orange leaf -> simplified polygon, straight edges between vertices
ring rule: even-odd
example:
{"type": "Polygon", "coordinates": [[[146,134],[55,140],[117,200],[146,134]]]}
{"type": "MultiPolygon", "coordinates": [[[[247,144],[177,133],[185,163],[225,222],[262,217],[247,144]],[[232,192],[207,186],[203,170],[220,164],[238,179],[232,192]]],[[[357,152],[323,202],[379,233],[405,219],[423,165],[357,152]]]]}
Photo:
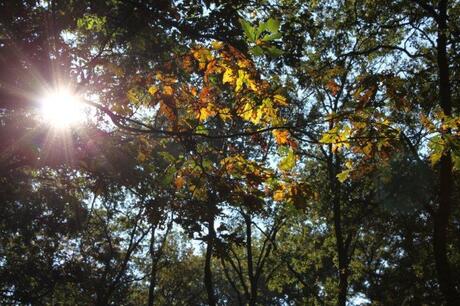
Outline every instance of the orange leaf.
{"type": "Polygon", "coordinates": [[[170,86],[164,86],[163,91],[165,95],[169,95],[169,96],[173,95],[173,91],[174,92],[172,87],[170,86]]]}
{"type": "Polygon", "coordinates": [[[276,142],[281,145],[288,143],[289,133],[287,130],[275,130],[274,129],[273,134],[275,137],[276,142]]]}
{"type": "Polygon", "coordinates": [[[175,180],[175,185],[177,189],[178,189],[182,188],[185,184],[186,182],[184,178],[182,176],[178,175],[175,180]]]}
{"type": "Polygon", "coordinates": [[[336,96],[340,89],[340,87],[335,81],[331,80],[327,83],[326,87],[327,85],[327,87],[331,92],[333,96],[336,96]]]}

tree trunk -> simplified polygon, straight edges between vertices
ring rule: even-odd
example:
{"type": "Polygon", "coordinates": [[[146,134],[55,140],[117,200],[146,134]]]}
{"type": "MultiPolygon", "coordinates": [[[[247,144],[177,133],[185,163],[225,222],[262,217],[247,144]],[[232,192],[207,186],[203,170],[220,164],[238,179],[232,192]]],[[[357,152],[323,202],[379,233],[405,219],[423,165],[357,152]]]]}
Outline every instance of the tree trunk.
{"type": "Polygon", "coordinates": [[[252,220],[249,214],[244,214],[244,216],[246,227],[246,250],[247,256],[248,274],[250,282],[250,291],[249,306],[255,306],[257,299],[257,279],[255,278],[253,261],[252,246],[252,220]]]}
{"type": "Polygon", "coordinates": [[[216,235],[214,227],[214,216],[212,213],[208,222],[208,232],[206,252],[205,258],[204,277],[204,281],[207,293],[208,298],[208,302],[210,306],[215,306],[217,303],[215,295],[213,282],[212,277],[211,263],[212,259],[212,254],[214,243],[215,237],[216,235]]]}
{"type": "Polygon", "coordinates": [[[336,176],[340,170],[340,163],[337,156],[335,156],[330,145],[328,163],[329,181],[331,188],[333,211],[334,232],[336,240],[336,244],[338,260],[338,273],[339,277],[338,282],[338,293],[337,306],[345,306],[347,301],[348,283],[349,270],[348,263],[348,250],[344,240],[342,225],[340,190],[340,183],[336,176]]]}
{"type": "Polygon", "coordinates": [[[155,298],[154,291],[156,285],[156,281],[157,267],[158,260],[155,256],[155,249],[154,251],[155,245],[155,228],[153,228],[152,231],[150,245],[150,255],[152,263],[152,265],[150,273],[149,292],[148,299],[148,306],[153,306],[155,298]]]}
{"type": "MultiPolygon", "coordinates": [[[[433,242],[435,262],[440,288],[448,305],[459,305],[460,301],[452,280],[451,272],[447,254],[447,234],[452,203],[453,180],[452,171],[452,159],[450,149],[446,149],[440,161],[439,178],[440,187],[439,192],[439,206],[434,215],[434,225],[433,242]]],[[[437,52],[437,59],[439,83],[439,103],[445,115],[452,116],[451,93],[449,74],[449,68],[447,52],[447,0],[442,0],[439,2],[438,25],[437,52]]],[[[443,136],[450,133],[450,130],[444,132],[443,136]]]]}

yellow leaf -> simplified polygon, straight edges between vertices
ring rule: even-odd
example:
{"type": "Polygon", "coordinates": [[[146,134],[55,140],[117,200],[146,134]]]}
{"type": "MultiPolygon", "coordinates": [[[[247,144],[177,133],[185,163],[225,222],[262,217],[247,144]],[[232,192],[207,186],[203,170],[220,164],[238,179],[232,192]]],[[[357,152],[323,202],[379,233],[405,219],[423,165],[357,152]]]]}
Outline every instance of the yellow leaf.
{"type": "Polygon", "coordinates": [[[249,88],[255,92],[258,92],[258,89],[256,84],[255,81],[249,78],[246,79],[246,84],[247,84],[249,88]]]}
{"type": "Polygon", "coordinates": [[[158,91],[158,87],[153,85],[154,86],[150,86],[148,90],[148,92],[152,95],[156,95],[154,94],[158,91]]]}
{"type": "Polygon", "coordinates": [[[251,66],[251,62],[249,60],[245,59],[240,59],[237,61],[237,65],[241,68],[247,68],[251,66]]]}
{"type": "Polygon", "coordinates": [[[332,144],[332,152],[335,153],[340,149],[340,144],[332,144]]]}
{"type": "Polygon", "coordinates": [[[202,121],[206,120],[208,117],[216,115],[214,114],[216,113],[212,110],[211,110],[209,106],[200,109],[199,120],[202,121]]]}
{"type": "Polygon", "coordinates": [[[275,94],[273,98],[275,102],[282,106],[288,106],[287,99],[285,97],[278,94],[276,96],[275,94]]]}
{"type": "Polygon", "coordinates": [[[319,142],[322,143],[327,144],[334,143],[335,141],[335,136],[337,135],[332,134],[329,132],[325,132],[322,136],[319,142]]]}
{"type": "Polygon", "coordinates": [[[351,160],[348,160],[345,164],[345,166],[349,169],[353,168],[353,165],[351,160]]]}
{"type": "Polygon", "coordinates": [[[250,121],[252,117],[253,107],[251,103],[249,102],[244,105],[242,113],[241,112],[240,117],[247,121],[250,121]]]}
{"type": "Polygon", "coordinates": [[[337,179],[342,183],[349,177],[351,170],[349,169],[347,170],[345,170],[340,173],[336,175],[337,179]]]}
{"type": "Polygon", "coordinates": [[[140,102],[139,96],[138,95],[138,91],[134,89],[129,89],[127,93],[127,97],[130,102],[134,104],[139,104],[140,102]]]}
{"type": "Polygon", "coordinates": [[[221,49],[223,47],[223,43],[219,41],[213,41],[211,44],[214,49],[217,50],[221,49]]]}
{"type": "Polygon", "coordinates": [[[242,70],[238,70],[238,77],[236,81],[236,86],[235,91],[238,92],[240,91],[244,82],[246,77],[246,73],[242,70]]]}
{"type": "Polygon", "coordinates": [[[273,195],[273,199],[276,201],[282,201],[284,198],[284,192],[281,190],[276,190],[273,195]]]}
{"type": "Polygon", "coordinates": [[[254,111],[251,118],[251,122],[255,124],[259,124],[260,121],[263,115],[263,110],[262,108],[258,108],[256,112],[255,113],[255,117],[254,115],[254,111]]]}
{"type": "Polygon", "coordinates": [[[219,111],[219,115],[220,117],[223,121],[227,121],[231,119],[232,117],[230,111],[230,109],[228,108],[223,108],[223,109],[219,111]]]}
{"type": "Polygon", "coordinates": [[[223,84],[230,83],[228,84],[233,84],[235,79],[235,77],[231,68],[227,68],[224,73],[223,76],[223,81],[222,79],[223,84]]]}
{"type": "Polygon", "coordinates": [[[205,69],[208,62],[212,60],[212,55],[210,51],[204,48],[198,48],[193,51],[193,55],[196,60],[198,60],[199,64],[199,68],[200,70],[204,70],[205,69]]]}
{"type": "Polygon", "coordinates": [[[442,152],[435,152],[433,153],[429,156],[432,166],[434,166],[438,163],[442,156],[443,155],[442,152]]]}

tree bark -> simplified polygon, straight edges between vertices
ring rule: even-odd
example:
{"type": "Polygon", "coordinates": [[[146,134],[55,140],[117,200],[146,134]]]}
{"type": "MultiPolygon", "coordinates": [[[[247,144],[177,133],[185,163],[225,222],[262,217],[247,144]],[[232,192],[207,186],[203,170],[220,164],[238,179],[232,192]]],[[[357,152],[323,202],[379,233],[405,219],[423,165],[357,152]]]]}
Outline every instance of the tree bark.
{"type": "Polygon", "coordinates": [[[244,214],[244,216],[246,227],[246,250],[247,256],[248,274],[250,281],[250,293],[249,306],[253,306],[256,305],[257,297],[257,280],[254,273],[254,266],[252,250],[252,220],[250,214],[244,214]]]}
{"type": "Polygon", "coordinates": [[[154,227],[152,230],[151,238],[150,243],[150,255],[152,263],[152,268],[151,266],[149,285],[148,306],[153,306],[155,298],[154,291],[156,284],[156,280],[157,268],[158,258],[155,258],[155,232],[156,228],[154,227]]]}
{"type": "Polygon", "coordinates": [[[331,188],[333,211],[334,232],[336,240],[336,247],[338,259],[338,273],[339,277],[338,282],[338,293],[337,306],[345,306],[347,301],[348,283],[349,270],[348,263],[348,249],[347,245],[344,241],[344,237],[343,233],[342,224],[340,192],[340,183],[336,176],[340,170],[340,163],[336,155],[334,159],[334,154],[332,151],[331,145],[329,149],[328,163],[329,181],[331,188]]]}
{"type": "MultiPolygon", "coordinates": [[[[440,161],[439,176],[439,207],[434,213],[434,221],[433,244],[435,261],[440,289],[443,294],[446,301],[447,305],[459,305],[460,301],[453,282],[447,254],[447,234],[452,205],[453,180],[452,169],[452,159],[450,149],[447,147],[440,161]]],[[[447,0],[440,0],[438,10],[438,17],[437,58],[439,85],[439,103],[445,115],[452,116],[451,90],[449,76],[449,67],[447,51],[447,0]]],[[[448,130],[444,132],[443,137],[451,132],[448,130]]]]}
{"type": "Polygon", "coordinates": [[[211,265],[212,261],[212,255],[214,244],[214,242],[216,235],[214,227],[214,216],[212,213],[208,221],[208,233],[206,251],[205,258],[204,277],[204,281],[207,293],[208,298],[208,302],[210,306],[216,306],[217,302],[215,295],[213,282],[211,265]]]}

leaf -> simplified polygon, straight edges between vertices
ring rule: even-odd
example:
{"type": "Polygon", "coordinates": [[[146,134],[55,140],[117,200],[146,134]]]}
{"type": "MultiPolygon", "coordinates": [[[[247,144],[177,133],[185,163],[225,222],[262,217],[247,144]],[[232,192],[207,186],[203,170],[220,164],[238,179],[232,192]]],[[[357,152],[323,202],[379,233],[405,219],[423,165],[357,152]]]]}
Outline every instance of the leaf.
{"type": "Polygon", "coordinates": [[[247,21],[241,18],[239,18],[239,21],[245,34],[250,41],[254,42],[256,40],[255,33],[256,35],[254,27],[252,27],[250,23],[247,21]]]}
{"type": "Polygon", "coordinates": [[[247,121],[250,121],[252,117],[254,107],[253,106],[251,102],[247,102],[244,106],[241,115],[240,113],[240,117],[247,121]]]}
{"type": "Polygon", "coordinates": [[[242,70],[238,70],[238,77],[236,81],[236,84],[235,91],[238,92],[241,90],[243,84],[244,84],[246,76],[246,73],[242,70]]]}
{"type": "Polygon", "coordinates": [[[340,89],[340,86],[333,80],[329,80],[326,86],[331,92],[333,96],[336,96],[340,89]]]}
{"type": "Polygon", "coordinates": [[[140,100],[139,98],[138,91],[135,89],[129,89],[127,93],[127,97],[130,102],[134,104],[140,104],[140,100]]]}
{"type": "Polygon", "coordinates": [[[201,124],[197,126],[195,130],[197,134],[208,135],[209,135],[209,130],[203,125],[201,124]]]}
{"type": "Polygon", "coordinates": [[[459,171],[460,169],[460,156],[456,154],[452,154],[453,168],[454,170],[459,171]]]}
{"type": "Polygon", "coordinates": [[[281,190],[276,190],[273,195],[273,199],[276,201],[282,201],[284,198],[284,192],[281,190]]]}
{"type": "Polygon", "coordinates": [[[224,47],[223,46],[224,44],[222,42],[218,41],[213,41],[211,44],[211,46],[214,48],[212,49],[219,50],[224,47]]]}
{"type": "Polygon", "coordinates": [[[174,163],[175,161],[175,157],[169,153],[165,151],[163,151],[158,153],[164,160],[170,163],[174,163]]]}
{"type": "Polygon", "coordinates": [[[186,181],[182,176],[178,175],[175,180],[175,185],[177,189],[180,189],[185,185],[186,181]]]}
{"type": "Polygon", "coordinates": [[[434,166],[439,162],[443,154],[441,153],[443,152],[435,152],[431,154],[429,158],[431,162],[431,165],[434,166]]]}
{"type": "Polygon", "coordinates": [[[175,106],[169,104],[162,100],[160,102],[160,113],[162,113],[167,118],[172,121],[175,121],[177,118],[175,108],[175,106]]]}
{"type": "Polygon", "coordinates": [[[263,36],[261,40],[265,42],[268,42],[273,40],[280,39],[282,36],[282,34],[278,32],[276,33],[265,35],[263,36]]]}
{"type": "Polygon", "coordinates": [[[267,30],[273,33],[277,33],[279,30],[280,25],[280,21],[276,19],[272,18],[269,18],[265,24],[267,30]]]}
{"type": "Polygon", "coordinates": [[[431,138],[428,144],[428,146],[431,152],[431,155],[429,156],[432,166],[436,165],[440,160],[444,152],[444,148],[445,144],[444,140],[438,135],[431,138]]]}
{"type": "Polygon", "coordinates": [[[219,116],[223,121],[227,121],[231,119],[232,118],[231,113],[229,108],[226,107],[222,109],[219,112],[219,116]]]}
{"type": "Polygon", "coordinates": [[[148,90],[149,94],[154,95],[155,95],[156,92],[158,92],[158,87],[153,85],[154,86],[150,86],[148,90]]]}
{"type": "Polygon", "coordinates": [[[289,132],[286,130],[273,130],[273,132],[272,132],[275,137],[276,142],[281,145],[289,143],[288,142],[289,132]]]}
{"type": "Polygon", "coordinates": [[[227,83],[232,84],[235,82],[235,76],[232,69],[231,68],[227,68],[229,69],[226,69],[223,75],[223,78],[222,83],[225,84],[227,83]]]}
{"type": "Polygon", "coordinates": [[[281,56],[284,52],[278,48],[273,46],[268,48],[267,47],[268,54],[273,57],[277,57],[281,56]]]}
{"type": "Polygon", "coordinates": [[[351,171],[352,171],[351,169],[347,169],[336,175],[337,179],[342,183],[347,179],[348,179],[349,176],[351,171]]]}
{"type": "Polygon", "coordinates": [[[284,96],[277,94],[276,96],[275,94],[273,98],[275,102],[282,106],[288,106],[287,100],[284,96]]]}
{"type": "Polygon", "coordinates": [[[208,117],[213,116],[216,114],[215,111],[212,110],[209,105],[208,106],[200,109],[200,113],[198,119],[201,121],[205,121],[208,117]]]}
{"type": "Polygon", "coordinates": [[[250,52],[255,56],[262,56],[264,53],[263,49],[259,46],[256,46],[252,48],[251,47],[250,52]]]}
{"type": "Polygon", "coordinates": [[[143,152],[139,151],[137,156],[137,160],[140,162],[144,162],[146,160],[146,156],[143,152]]]}
{"type": "Polygon", "coordinates": [[[366,146],[362,147],[364,148],[362,149],[364,154],[369,157],[371,156],[373,148],[373,146],[372,142],[368,142],[366,146]]]}
{"type": "Polygon", "coordinates": [[[198,61],[200,70],[204,70],[206,67],[207,63],[211,61],[213,58],[212,54],[211,53],[209,50],[201,47],[192,51],[192,53],[195,59],[198,61]]]}
{"type": "Polygon", "coordinates": [[[292,169],[296,164],[296,158],[295,154],[291,148],[288,152],[287,156],[282,159],[279,164],[279,168],[284,171],[288,171],[292,169]]]}
{"type": "Polygon", "coordinates": [[[170,86],[164,86],[163,89],[164,94],[169,96],[173,95],[173,91],[174,92],[172,87],[170,86]]]}
{"type": "Polygon", "coordinates": [[[164,175],[162,180],[160,181],[161,185],[166,187],[171,185],[171,183],[172,183],[177,170],[174,166],[169,166],[166,171],[164,175]]]}

